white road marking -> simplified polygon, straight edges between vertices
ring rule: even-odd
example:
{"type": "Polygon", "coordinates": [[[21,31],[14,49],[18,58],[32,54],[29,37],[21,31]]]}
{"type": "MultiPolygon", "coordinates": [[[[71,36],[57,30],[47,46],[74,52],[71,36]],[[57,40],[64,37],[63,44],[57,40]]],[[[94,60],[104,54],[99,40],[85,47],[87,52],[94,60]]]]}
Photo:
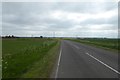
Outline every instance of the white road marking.
{"type": "Polygon", "coordinates": [[[120,72],[119,72],[113,68],[101,61],[88,53],[85,53],[94,59],[99,62],[105,66],[118,74],[120,74],[120,72]]]}
{"type": "Polygon", "coordinates": [[[62,48],[61,48],[58,61],[57,68],[55,76],[56,79],[58,75],[58,71],[60,63],[61,58],[62,48]]]}
{"type": "Polygon", "coordinates": [[[68,42],[65,43],[68,43],[70,45],[75,47],[75,48],[79,49],[79,47],[72,43],[68,42]]]}
{"type": "Polygon", "coordinates": [[[78,50],[79,48],[79,47],[75,45],[73,46],[76,47],[78,50]]]}

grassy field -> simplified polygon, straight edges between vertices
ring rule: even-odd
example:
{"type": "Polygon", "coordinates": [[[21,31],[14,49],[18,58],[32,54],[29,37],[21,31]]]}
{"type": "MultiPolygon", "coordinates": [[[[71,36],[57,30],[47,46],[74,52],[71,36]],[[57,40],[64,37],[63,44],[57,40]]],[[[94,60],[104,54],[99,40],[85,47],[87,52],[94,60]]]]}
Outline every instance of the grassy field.
{"type": "Polygon", "coordinates": [[[70,40],[82,43],[91,45],[102,48],[116,51],[120,50],[120,47],[118,45],[120,40],[118,39],[109,39],[95,38],[88,38],[84,39],[68,39],[70,40]]]}
{"type": "Polygon", "coordinates": [[[23,77],[30,78],[35,78],[33,77],[37,78],[44,77],[49,77],[51,71],[54,64],[54,62],[56,58],[57,52],[59,47],[59,43],[57,39],[41,39],[37,38],[39,39],[31,38],[32,39],[22,38],[24,39],[18,38],[20,39],[3,39],[2,42],[2,55],[3,59],[2,64],[3,67],[2,68],[3,74],[2,72],[2,77],[5,78],[25,78],[23,77]]]}

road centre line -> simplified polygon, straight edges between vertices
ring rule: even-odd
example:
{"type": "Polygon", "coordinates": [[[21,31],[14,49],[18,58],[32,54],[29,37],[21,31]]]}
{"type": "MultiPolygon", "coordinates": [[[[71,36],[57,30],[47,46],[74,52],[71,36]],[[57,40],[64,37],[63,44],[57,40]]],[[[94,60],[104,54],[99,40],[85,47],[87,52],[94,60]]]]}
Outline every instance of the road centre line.
{"type": "Polygon", "coordinates": [[[75,45],[76,48],[79,49],[79,47],[75,45]]]}
{"type": "Polygon", "coordinates": [[[113,68],[101,61],[88,53],[86,53],[86,54],[94,59],[105,66],[113,71],[118,74],[120,74],[120,72],[119,72],[113,68]]]}
{"type": "Polygon", "coordinates": [[[75,45],[72,45],[76,48],[79,49],[79,47],[75,45]]]}

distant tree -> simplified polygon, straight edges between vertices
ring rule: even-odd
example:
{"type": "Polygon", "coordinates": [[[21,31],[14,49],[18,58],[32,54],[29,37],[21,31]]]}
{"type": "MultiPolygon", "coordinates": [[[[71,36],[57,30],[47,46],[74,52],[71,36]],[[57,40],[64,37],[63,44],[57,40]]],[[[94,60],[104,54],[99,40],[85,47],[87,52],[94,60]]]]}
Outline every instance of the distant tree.
{"type": "Polygon", "coordinates": [[[8,36],[3,36],[3,38],[8,38],[8,36]]]}
{"type": "Polygon", "coordinates": [[[12,35],[12,38],[14,38],[14,35],[12,35]]]}
{"type": "Polygon", "coordinates": [[[11,38],[10,34],[8,37],[9,38],[11,38]]]}
{"type": "Polygon", "coordinates": [[[40,36],[40,38],[43,38],[43,36],[40,36]]]}

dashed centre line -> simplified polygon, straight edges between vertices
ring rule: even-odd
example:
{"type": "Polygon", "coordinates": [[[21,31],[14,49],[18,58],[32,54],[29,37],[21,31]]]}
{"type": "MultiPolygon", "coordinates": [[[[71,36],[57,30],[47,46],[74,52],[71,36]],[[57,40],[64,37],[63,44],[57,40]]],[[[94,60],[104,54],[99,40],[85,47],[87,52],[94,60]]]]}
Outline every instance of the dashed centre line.
{"type": "Polygon", "coordinates": [[[79,48],[79,47],[75,45],[73,46],[76,47],[78,50],[79,48]]]}
{"type": "Polygon", "coordinates": [[[119,72],[110,66],[106,64],[100,60],[96,58],[88,53],[86,53],[86,54],[97,61],[105,66],[113,71],[118,74],[120,74],[120,72],[119,72]]]}
{"type": "MultiPolygon", "coordinates": [[[[120,74],[120,72],[110,66],[106,64],[100,60],[96,58],[88,53],[86,53],[86,54],[97,61],[105,66],[113,71],[118,74],[120,74]]],[[[78,50],[79,48],[79,47],[75,45],[73,46],[76,47],[78,50]]]]}

